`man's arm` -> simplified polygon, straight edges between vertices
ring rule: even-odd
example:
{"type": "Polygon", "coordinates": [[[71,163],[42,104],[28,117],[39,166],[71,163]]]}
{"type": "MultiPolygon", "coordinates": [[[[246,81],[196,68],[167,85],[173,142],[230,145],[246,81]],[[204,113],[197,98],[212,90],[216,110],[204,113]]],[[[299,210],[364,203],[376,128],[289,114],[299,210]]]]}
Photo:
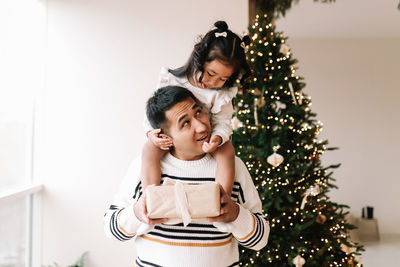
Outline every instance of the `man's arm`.
{"type": "Polygon", "coordinates": [[[236,171],[236,177],[239,177],[240,189],[243,192],[242,203],[237,205],[239,210],[234,210],[238,208],[233,207],[231,201],[227,207],[226,213],[231,215],[225,215],[228,216],[233,216],[233,221],[225,223],[221,221],[230,221],[228,220],[216,220],[210,217],[210,221],[214,221],[214,224],[220,231],[231,232],[241,245],[250,249],[259,250],[263,248],[268,243],[269,229],[270,231],[269,222],[264,217],[262,213],[262,204],[257,191],[253,183],[250,175],[245,165],[237,156],[235,161],[236,171]]]}
{"type": "Polygon", "coordinates": [[[141,185],[139,177],[140,167],[140,156],[137,159],[133,161],[129,167],[124,179],[123,180],[120,185],[118,193],[115,195],[114,200],[107,211],[104,216],[104,230],[107,237],[114,240],[124,241],[129,240],[135,236],[138,229],[142,222],[135,216],[134,208],[141,195],[141,185]]]}

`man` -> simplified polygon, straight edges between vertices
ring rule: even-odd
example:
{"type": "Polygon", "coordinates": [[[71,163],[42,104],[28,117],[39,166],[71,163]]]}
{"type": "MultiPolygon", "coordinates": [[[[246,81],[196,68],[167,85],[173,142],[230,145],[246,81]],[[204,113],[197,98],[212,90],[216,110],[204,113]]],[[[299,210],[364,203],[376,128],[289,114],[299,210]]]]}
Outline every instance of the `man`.
{"type": "MultiPolygon", "coordinates": [[[[245,165],[239,158],[235,158],[235,181],[231,197],[226,194],[221,186],[221,211],[219,216],[200,221],[191,222],[186,228],[181,224],[170,225],[162,224],[167,219],[149,219],[146,212],[145,195],[141,190],[139,157],[130,167],[127,174],[113,203],[105,215],[105,221],[104,228],[107,236],[113,239],[122,241],[134,238],[138,255],[135,266],[202,267],[216,267],[239,266],[239,257],[238,244],[256,250],[263,248],[267,243],[269,232],[269,225],[262,215],[262,206],[258,194],[245,165]],[[138,232],[145,224],[150,225],[149,230],[143,233],[138,232]]],[[[202,149],[202,144],[210,139],[211,127],[208,115],[203,109],[191,92],[184,88],[173,86],[167,86],[157,90],[147,103],[147,113],[150,123],[157,128],[159,127],[173,139],[174,146],[172,150],[163,157],[161,161],[162,178],[166,177],[186,183],[208,183],[215,182],[216,162],[209,154],[205,154],[202,149]]]]}

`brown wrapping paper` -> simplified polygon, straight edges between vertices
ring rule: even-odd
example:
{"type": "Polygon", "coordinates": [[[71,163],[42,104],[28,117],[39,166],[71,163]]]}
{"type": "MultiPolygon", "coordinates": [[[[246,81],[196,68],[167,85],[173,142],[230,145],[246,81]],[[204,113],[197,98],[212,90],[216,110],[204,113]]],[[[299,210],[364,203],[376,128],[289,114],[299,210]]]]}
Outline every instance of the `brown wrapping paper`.
{"type": "MultiPolygon", "coordinates": [[[[218,184],[214,183],[210,183],[206,184],[201,184],[193,185],[185,184],[183,185],[188,205],[188,210],[192,219],[203,219],[207,217],[211,217],[218,216],[220,212],[220,189],[218,184]]],[[[171,185],[171,182],[170,182],[161,186],[148,186],[146,189],[146,196],[147,214],[150,219],[160,218],[181,218],[181,214],[178,214],[176,206],[175,185],[171,185]]]]}

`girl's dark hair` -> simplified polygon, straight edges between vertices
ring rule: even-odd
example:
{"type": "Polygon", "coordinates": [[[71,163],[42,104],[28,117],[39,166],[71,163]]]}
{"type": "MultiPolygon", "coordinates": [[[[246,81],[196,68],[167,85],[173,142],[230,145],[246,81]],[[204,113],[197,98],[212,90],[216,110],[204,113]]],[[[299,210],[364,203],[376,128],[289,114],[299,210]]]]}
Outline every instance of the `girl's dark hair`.
{"type": "Polygon", "coordinates": [[[250,74],[250,69],[246,61],[245,49],[241,45],[242,41],[246,46],[250,44],[250,39],[247,35],[242,39],[237,35],[228,29],[228,24],[224,21],[218,21],[214,23],[215,29],[209,31],[198,43],[194,45],[194,48],[186,64],[179,68],[168,71],[178,77],[182,77],[186,75],[193,75],[197,71],[204,71],[203,67],[205,63],[217,59],[234,67],[234,71],[230,78],[225,82],[224,87],[231,87],[239,77],[241,84],[250,74]],[[216,33],[223,33],[226,32],[226,37],[220,35],[216,38],[216,33]]]}

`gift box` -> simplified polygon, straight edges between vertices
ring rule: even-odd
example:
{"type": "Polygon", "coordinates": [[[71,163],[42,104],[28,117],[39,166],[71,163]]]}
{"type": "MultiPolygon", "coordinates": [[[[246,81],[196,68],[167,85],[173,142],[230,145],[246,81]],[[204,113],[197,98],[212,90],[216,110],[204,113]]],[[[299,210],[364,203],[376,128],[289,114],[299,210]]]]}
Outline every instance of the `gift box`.
{"type": "Polygon", "coordinates": [[[146,199],[147,213],[148,217],[153,219],[158,218],[165,218],[182,219],[185,225],[193,219],[203,219],[210,217],[218,216],[220,212],[220,190],[219,185],[215,183],[199,184],[194,185],[182,183],[178,181],[176,182],[169,180],[161,186],[148,186],[146,189],[146,199]]]}

